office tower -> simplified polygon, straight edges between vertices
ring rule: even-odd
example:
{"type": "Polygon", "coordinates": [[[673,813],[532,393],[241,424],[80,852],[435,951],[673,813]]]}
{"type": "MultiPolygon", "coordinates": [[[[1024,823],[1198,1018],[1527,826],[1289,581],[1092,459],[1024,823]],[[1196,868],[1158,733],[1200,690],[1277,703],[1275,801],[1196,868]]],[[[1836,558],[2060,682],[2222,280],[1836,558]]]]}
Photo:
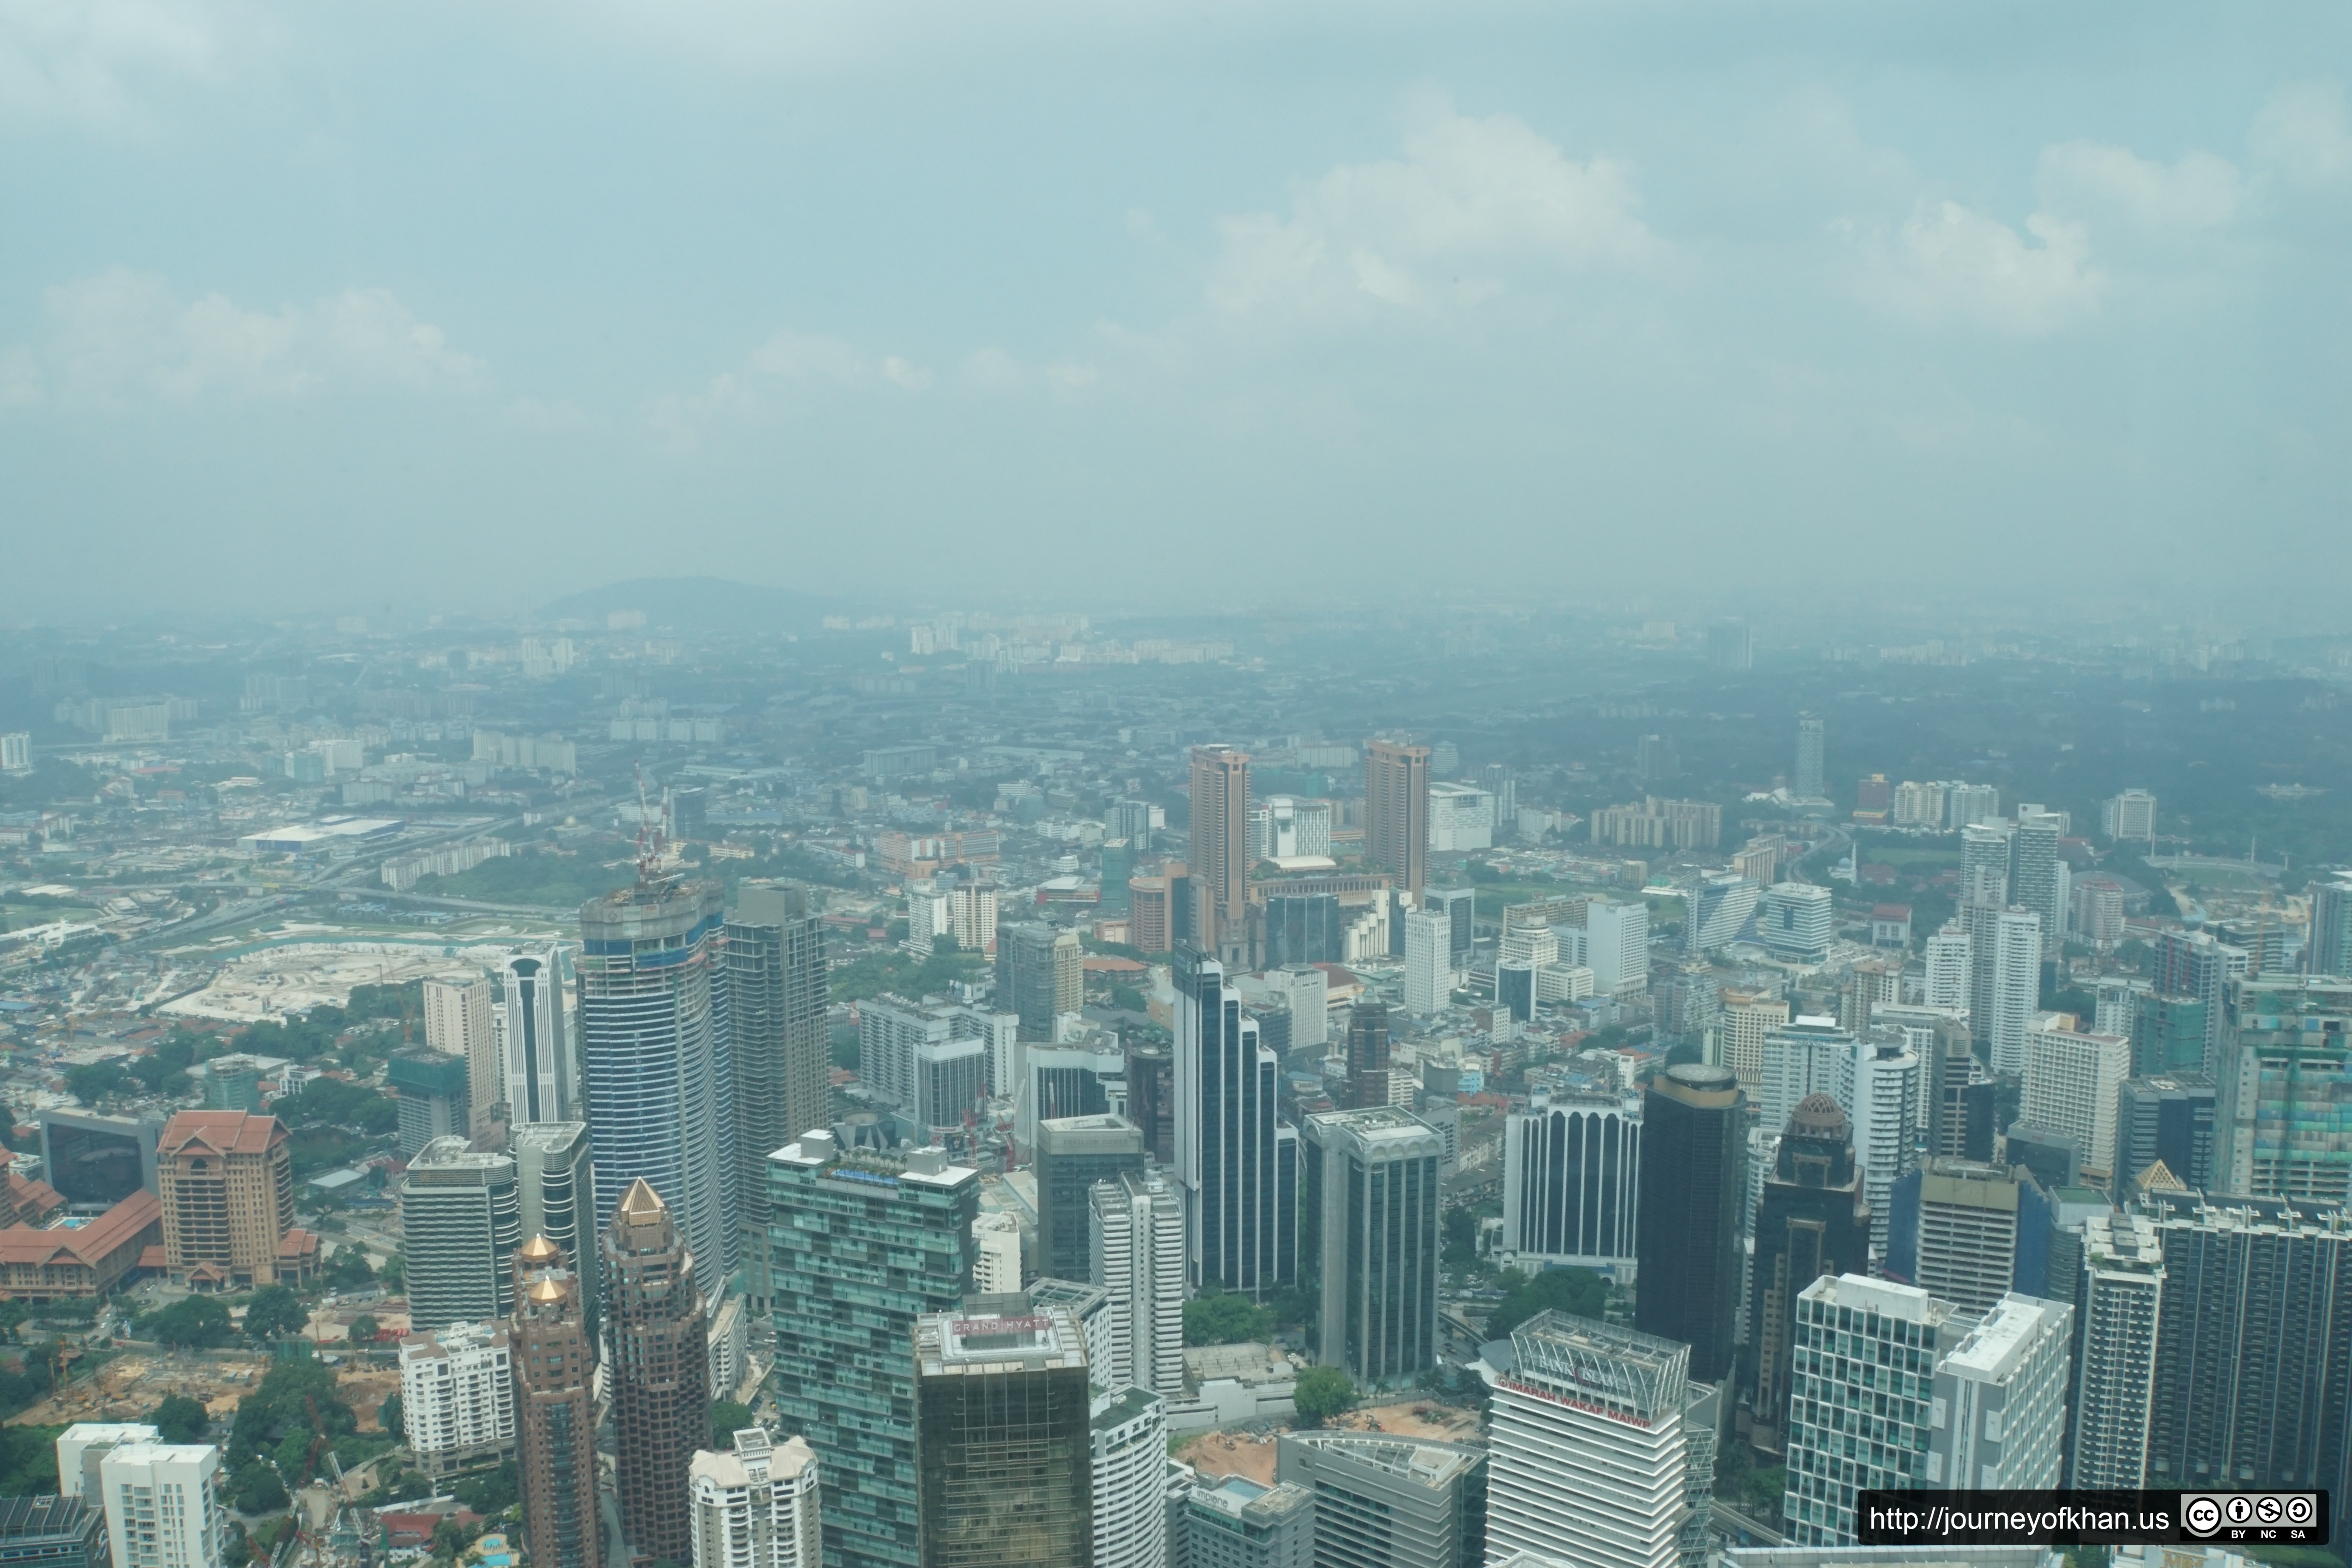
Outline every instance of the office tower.
{"type": "Polygon", "coordinates": [[[135,1442],[112,1447],[100,1466],[108,1540],[111,1547],[114,1568],[222,1568],[227,1521],[214,1485],[221,1465],[221,1452],[213,1446],[135,1442]]]}
{"type": "Polygon", "coordinates": [[[2148,1432],[2147,1487],[2329,1488],[2338,1531],[2346,1524],[2347,1443],[2352,1443],[2352,1228],[2340,1212],[2311,1216],[2276,1202],[2234,1199],[2226,1206],[2156,1202],[2152,1215],[2165,1269],[2148,1432]]]}
{"type": "Polygon", "coordinates": [[[295,1207],[288,1132],[273,1117],[235,1111],[178,1111],[164,1124],[156,1147],[156,1166],[166,1267],[173,1279],[205,1289],[240,1289],[275,1282],[299,1283],[315,1261],[315,1238],[291,1225],[295,1207]]]}
{"type": "Polygon", "coordinates": [[[2062,864],[2057,858],[2057,842],[2061,836],[2059,818],[2032,805],[2020,805],[2015,828],[2010,836],[2011,863],[2009,880],[2011,903],[2036,913],[2050,957],[2057,955],[2063,921],[2064,900],[2062,894],[2062,864]]]}
{"type": "Polygon", "coordinates": [[[1311,1568],[1314,1546],[1314,1498],[1306,1489],[1280,1482],[1270,1489],[1241,1475],[1192,1479],[1189,1471],[1179,1477],[1171,1463],[1169,1491],[1171,1563],[1185,1568],[1311,1568]]]}
{"type": "Polygon", "coordinates": [[[1097,881],[1097,913],[1108,916],[1127,913],[1129,907],[1129,882],[1135,873],[1136,851],[1131,841],[1112,837],[1105,840],[1099,848],[1097,881]]]}
{"type": "Polygon", "coordinates": [[[803,1435],[824,1460],[825,1561],[838,1568],[918,1568],[919,1552],[915,1466],[913,1329],[918,1315],[954,1310],[971,1287],[971,1232],[977,1211],[978,1176],[972,1169],[948,1165],[940,1150],[916,1150],[903,1162],[836,1149],[832,1133],[812,1131],[772,1157],[770,1170],[773,1252],[771,1263],[776,1357],[773,1384],[780,1419],[803,1435]]]}
{"type": "Polygon", "coordinates": [[[118,1446],[160,1442],[160,1429],[147,1423],[84,1422],[68,1426],[56,1439],[55,1449],[58,1466],[59,1495],[67,1499],[87,1500],[102,1513],[104,1502],[99,1468],[106,1453],[118,1446]]]}
{"type": "Polygon", "coordinates": [[[1365,745],[1364,845],[1367,862],[1388,871],[1400,888],[1417,898],[1426,884],[1429,841],[1430,748],[1375,739],[1365,745]]]}
{"type": "Polygon", "coordinates": [[[2103,836],[2116,841],[2153,841],[2157,803],[2153,793],[2132,787],[2102,803],[2101,821],[2103,836]]]}
{"type": "Polygon", "coordinates": [[[2079,1032],[2065,1026],[2070,1021],[2063,1015],[2042,1015],[2029,1032],[2020,1114],[2025,1122],[2063,1134],[2073,1141],[2080,1162],[2081,1179],[2094,1186],[2108,1186],[2116,1168],[2117,1110],[2122,1086],[2131,1073],[2131,1042],[2124,1037],[2079,1032]]]}
{"type": "Polygon", "coordinates": [[[2045,1193],[2077,1185],[2084,1180],[2079,1141],[2074,1132],[2021,1121],[2011,1124],[2003,1136],[2003,1157],[2010,1165],[2028,1171],[2045,1193]]]}
{"type": "Polygon", "coordinates": [[[1684,949],[1694,954],[1714,951],[1736,940],[1755,910],[1762,889],[1756,883],[1736,874],[1706,876],[1687,896],[1684,949]]]}
{"type": "Polygon", "coordinates": [[[1687,1460],[1685,1422],[1690,1345],[1556,1312],[1545,1312],[1513,1331],[1516,1368],[1495,1382],[1490,1407],[1486,1552],[1489,1563],[1507,1559],[1515,1551],[1537,1552],[1591,1568],[1672,1568],[1678,1561],[1687,1460]]]}
{"type": "Polygon", "coordinates": [[[1133,1383],[1173,1398],[1183,1390],[1183,1214],[1175,1188],[1157,1173],[1128,1172],[1096,1185],[1089,1195],[1087,1278],[1108,1292],[1113,1310],[1109,1352],[1097,1368],[1099,1384],[1111,1389],[1133,1383]]]}
{"type": "Polygon", "coordinates": [[[1247,895],[1252,859],[1248,828],[1249,755],[1227,746],[1195,746],[1191,752],[1191,822],[1190,863],[1194,889],[1194,942],[1228,964],[1248,968],[1247,895]]]}
{"type": "Polygon", "coordinates": [[[2232,982],[2249,973],[2249,956],[2244,949],[2221,942],[2204,931],[2168,930],[2159,933],[2152,945],[2150,977],[2152,990],[2161,995],[2191,997],[2203,1004],[2205,1012],[2205,1057],[2203,1062],[2168,1061],[2162,1070],[2201,1068],[2225,1082],[2228,1069],[2223,1056],[2232,982]]]}
{"type": "Polygon", "coordinates": [[[1946,1419],[1931,1419],[1926,1479],[1930,1485],[1959,1489],[2043,1491],[2062,1484],[2070,1386],[2070,1352],[2074,1309],[2069,1304],[2007,1291],[1952,1347],[1942,1352],[1934,1363],[1934,1402],[1946,1419]]]}
{"type": "Polygon", "coordinates": [[[1365,999],[1350,1005],[1344,1049],[1348,1079],[1334,1095],[1343,1108],[1359,1109],[1391,1103],[1391,1057],[1390,1023],[1387,1004],[1365,999]]]}
{"type": "Polygon", "coordinates": [[[1974,1056],[1968,1025],[1958,1019],[1939,1016],[1916,1031],[1906,1028],[1922,1059],[1923,1096],[1927,1103],[1926,1152],[1932,1156],[1990,1160],[1992,1152],[1993,1084],[1986,1080],[1974,1056]]]}
{"type": "MultiPolygon", "coordinates": [[[[111,1559],[102,1502],[87,1503],[71,1497],[17,1497],[0,1499],[0,1557],[19,1568],[110,1568],[111,1559]]],[[[0,748],[24,736],[0,736],[0,748]]]]}
{"type": "Polygon", "coordinates": [[[1051,1309],[1033,1316],[928,1314],[916,1319],[913,1335],[920,1562],[928,1568],[1088,1568],[1093,1561],[1091,1397],[1085,1342],[1076,1321],[1065,1310],[1051,1309]]]}
{"type": "Polygon", "coordinates": [[[1793,1333],[1799,1294],[1818,1279],[1867,1269],[1874,1220],[1847,1115],[1832,1097],[1820,1093],[1800,1102],[1786,1123],[1763,1184],[1755,1225],[1748,1341],[1756,1347],[1757,1373],[1750,1394],[1756,1444],[1767,1451],[1778,1451],[1780,1431],[1787,1419],[1794,1371],[1793,1333]]]}
{"type": "Polygon", "coordinates": [[[1757,920],[1758,937],[1774,956],[1791,963],[1818,963],[1825,959],[1835,934],[1832,895],[1829,889],[1813,884],[1783,882],[1764,889],[1759,900],[1757,920]]]}
{"type": "Polygon", "coordinates": [[[1034,1175],[1037,1198],[1037,1272],[1061,1279],[1089,1279],[1089,1213],[1094,1186],[1129,1173],[1141,1173],[1145,1164],[1141,1131],[1123,1118],[1107,1113],[1040,1121],[1034,1148],[1034,1175]]]}
{"type": "Polygon", "coordinates": [[[803,1438],[793,1436],[778,1447],[765,1429],[752,1427],[733,1433],[729,1451],[698,1450],[689,1467],[692,1568],[823,1568],[818,1468],[815,1455],[803,1438]]]}
{"type": "Polygon", "coordinates": [[[2323,976],[2268,976],[2238,984],[2233,1047],[2219,1081],[2217,1180],[2228,1192],[2289,1199],[2309,1211],[2352,1207],[2352,980],[2323,976]]]}
{"type": "Polygon", "coordinates": [[[2160,1163],[2169,1175],[2190,1192],[2205,1192],[2213,1186],[2217,1094],[2213,1081],[2200,1075],[2179,1074],[2128,1079],[2119,1090],[2116,1133],[2116,1162],[2112,1196],[2120,1204],[2131,1196],[2143,1173],[2160,1163]]]}
{"type": "Polygon", "coordinates": [[[387,1062],[385,1082],[395,1092],[398,1116],[396,1146],[403,1159],[413,1159],[430,1141],[447,1136],[469,1137],[467,1068],[463,1059],[417,1048],[394,1051],[387,1062]]]}
{"type": "Polygon", "coordinates": [[[409,1164],[399,1200],[406,1258],[405,1272],[412,1325],[420,1330],[505,1318],[513,1308],[512,1281],[508,1262],[523,1238],[515,1160],[508,1154],[473,1152],[465,1138],[453,1136],[434,1140],[409,1164]]]}
{"type": "Polygon", "coordinates": [[[1243,1016],[1239,992],[1224,984],[1224,967],[1197,949],[1179,949],[1171,970],[1175,992],[1176,1178],[1184,1196],[1188,1228],[1188,1282],[1195,1289],[1219,1288],[1260,1297],[1296,1278],[1296,1131],[1277,1121],[1277,1063],[1272,1051],[1260,1045],[1255,1023],[1243,1016]]]}
{"type": "Polygon", "coordinates": [[[1760,1122],[1768,1130],[1782,1127],[1801,1100],[1817,1093],[1829,1094],[1852,1113],[1855,1091],[1858,1044],[1853,1035],[1826,1016],[1801,1016],[1767,1035],[1763,1044],[1762,1086],[1753,1101],[1758,1107],[1760,1122]]]}
{"type": "Polygon", "coordinates": [[[1659,734],[1644,734],[1637,740],[1635,751],[1635,770],[1638,784],[1646,788],[1661,785],[1678,776],[1679,769],[1677,753],[1672,741],[1659,734]]]}
{"type": "Polygon", "coordinates": [[[455,1131],[469,1136],[483,1131],[490,1120],[490,1110],[504,1096],[504,1077],[493,1017],[493,987],[488,979],[478,975],[457,980],[428,978],[422,983],[426,1047],[439,1055],[461,1060],[468,1090],[466,1121],[455,1131]]]}
{"type": "Polygon", "coordinates": [[[544,1236],[535,1236],[515,1253],[511,1274],[515,1308],[509,1335],[514,1371],[520,1481],[525,1528],[534,1563],[551,1568],[606,1568],[598,1505],[594,1370],[598,1342],[583,1310],[592,1285],[566,1264],[565,1254],[544,1236]]]}
{"type": "Polygon", "coordinates": [[[1091,1538],[1093,1568],[1169,1568],[1167,1478],[1169,1468],[1166,1400],[1148,1388],[1129,1385],[1097,1391],[1090,1405],[1091,1538]]]}
{"type": "Polygon", "coordinates": [[[638,1552],[679,1563],[689,1561],[692,1548],[688,1482],[691,1463],[709,1428],[706,1314],[695,1258],[681,1228],[654,1187],[639,1177],[624,1192],[603,1237],[603,1265],[612,1357],[608,1384],[616,1438],[617,1486],[624,1536],[638,1552]]]}
{"type": "Polygon", "coordinates": [[[509,1126],[506,1153],[514,1163],[518,1194],[518,1215],[520,1237],[544,1236],[569,1258],[584,1259],[592,1255],[594,1232],[590,1220],[593,1194],[589,1128],[583,1121],[520,1124],[509,1126]]]}
{"type": "Polygon", "coordinates": [[[1637,1214],[1642,1157],[1642,1101],[1639,1096],[1605,1094],[1546,1096],[1538,1090],[1526,1111],[1511,1113],[1506,1122],[1502,1247],[1523,1269],[1575,1265],[1622,1279],[1632,1274],[1638,1254],[1637,1214]]]}
{"type": "Polygon", "coordinates": [[[724,964],[733,1087],[735,1169],[729,1178],[735,1190],[744,1257],[756,1289],[765,1272],[760,1261],[766,1233],[765,1196],[767,1156],[807,1130],[829,1124],[830,1054],[824,928],[803,889],[788,884],[755,881],[740,884],[725,931],[724,964]]]}
{"type": "Polygon", "coordinates": [[[2046,1221],[2046,1206],[2031,1178],[2003,1167],[1959,1160],[1932,1159],[1918,1173],[1916,1223],[1906,1215],[1896,1216],[1896,1229],[1911,1228],[1911,1236],[1892,1237],[1893,1272],[1964,1312],[1985,1312],[2014,1286],[2021,1245],[2040,1235],[2046,1221]]]}
{"type": "Polygon", "coordinates": [[[2176,1074],[2207,1074],[2207,1004],[2195,997],[2165,995],[2149,991],[2138,998],[2132,1034],[2135,1073],[2143,1076],[2176,1074]]]}
{"type": "Polygon", "coordinates": [[[1281,1433],[1278,1441],[1276,1479],[1314,1494],[1314,1561],[1324,1568],[1479,1568],[1484,1563],[1488,1456],[1480,1448],[1379,1433],[1309,1430],[1281,1433]]]}
{"type": "Polygon", "coordinates": [[[1120,800],[1110,804],[1106,811],[1105,838],[1124,838],[1133,845],[1139,855],[1151,847],[1151,807],[1148,802],[1140,800],[1120,800]]]}
{"type": "Polygon", "coordinates": [[[1171,879],[1165,876],[1135,876],[1129,882],[1129,912],[1130,942],[1150,954],[1168,952],[1172,944],[1171,879]]]}
{"type": "Polygon", "coordinates": [[[501,967],[499,1031],[503,1058],[503,1097],[512,1121],[549,1121],[583,1119],[577,1058],[570,1046],[558,949],[552,944],[510,956],[501,967]]]}
{"type": "MultiPolygon", "coordinates": [[[[2027,1038],[2039,1003],[2042,937],[2039,917],[2025,909],[2011,907],[1994,914],[1988,928],[1992,944],[1990,966],[1979,965],[1989,974],[1984,1011],[1978,1035],[1989,1050],[1995,1073],[2022,1074],[2025,1067],[2027,1038]]],[[[1978,1020],[1972,1008],[1972,1026],[1978,1020]]]]}
{"type": "Polygon", "coordinates": [[[1284,996],[1290,1022],[1290,1048],[1310,1060],[1319,1058],[1329,1041],[1328,1004],[1329,978],[1326,971],[1313,964],[1299,963],[1268,968],[1264,977],[1267,986],[1284,996]]]}
{"type": "Polygon", "coordinates": [[[1962,922],[1953,920],[1927,939],[1925,952],[1924,1005],[1966,1016],[1970,1003],[1971,965],[1971,938],[1962,922]]]}
{"type": "Polygon", "coordinates": [[[1452,929],[1449,916],[1439,911],[1413,910],[1404,915],[1404,1005],[1407,1011],[1418,1017],[1430,1017],[1451,1004],[1454,985],[1454,971],[1451,953],[1452,929]]]}
{"type": "Polygon", "coordinates": [[[1594,991],[1605,995],[1625,995],[1647,989],[1649,969],[1647,903],[1641,901],[1602,902],[1596,899],[1585,909],[1585,966],[1591,970],[1594,991]]]}
{"type": "Polygon", "coordinates": [[[1455,853],[1493,847],[1496,799],[1484,790],[1466,784],[1433,781],[1428,789],[1429,847],[1433,853],[1455,853]]]}
{"type": "Polygon", "coordinates": [[[1798,721],[1795,764],[1791,778],[1791,793],[1799,799],[1818,800],[1827,798],[1824,764],[1825,736],[1823,720],[1810,714],[1802,714],[1798,721]]]}
{"type": "MultiPolygon", "coordinates": [[[[722,1094],[723,1044],[717,1027],[712,943],[721,929],[721,891],[717,884],[642,877],[635,885],[589,901],[580,910],[584,947],[576,963],[581,1049],[590,1115],[598,1226],[610,1226],[622,1194],[641,1179],[658,1194],[688,1247],[716,1279],[732,1273],[737,1236],[728,1208],[725,1150],[732,1143],[731,1114],[722,1094]]],[[[673,1506],[677,1556],[685,1550],[681,1459],[673,1506]]]]}
{"type": "Polygon", "coordinates": [[[1809,1369],[1789,1409],[1783,1528],[1792,1546],[1851,1546],[1856,1542],[1854,1496],[1864,1489],[1922,1489],[1927,1481],[1936,1353],[1958,1340],[1953,1305],[1913,1287],[1849,1274],[1822,1277],[1799,1293],[1794,1326],[1793,1352],[1809,1369]],[[1866,1419],[1871,1437],[1852,1442],[1866,1419]]]}
{"type": "Polygon", "coordinates": [[[2310,917],[2305,956],[2305,971],[2315,976],[2352,977],[2352,875],[2339,870],[2314,879],[2309,888],[2310,917]]]}
{"type": "Polygon", "coordinates": [[[1076,931],[1036,922],[1022,922],[998,928],[995,1007],[1019,1016],[1020,1038],[1048,1043],[1056,1038],[1055,1019],[1083,1010],[1083,953],[1076,931]]]}
{"type": "Polygon", "coordinates": [[[1475,944],[1475,893],[1473,888],[1424,889],[1422,897],[1422,908],[1444,914],[1448,921],[1450,963],[1456,970],[1468,966],[1475,944]]]}
{"type": "Polygon", "coordinates": [[[1970,962],[1969,991],[1967,1005],[1979,1045],[1989,1043],[1999,914],[2011,904],[2009,889],[2010,854],[2008,838],[2014,826],[2003,822],[1970,823],[1962,828],[1962,862],[1957,921],[1969,939],[1970,962]]]}
{"type": "Polygon", "coordinates": [[[1753,632],[1743,620],[1730,619],[1711,624],[1707,635],[1707,661],[1716,668],[1727,671],[1747,671],[1753,668],[1753,632]]]}
{"type": "Polygon", "coordinates": [[[1763,1090],[1765,1067],[1765,1042],[1772,1033],[1790,1022],[1790,1009],[1788,1001],[1766,992],[1727,987],[1721,991],[1721,1064],[1733,1071],[1741,1088],[1753,1098],[1763,1090]]]}
{"type": "Polygon", "coordinates": [[[2140,1489],[2145,1483],[2148,1428],[2165,1274],[2162,1254],[2153,1224],[2137,1214],[2086,1219],[2076,1297],[2079,1313],[2073,1413],[2072,1462],[2067,1485],[2078,1489],[2140,1489]]]}
{"type": "Polygon", "coordinates": [[[971,1125],[985,1097],[990,1065],[987,1043],[976,1037],[966,1035],[941,1040],[926,1040],[915,1046],[912,1063],[913,1098],[903,1107],[918,1128],[929,1129],[934,1135],[961,1131],[971,1125]]]}
{"type": "Polygon", "coordinates": [[[1145,1042],[1129,1036],[1125,1047],[1128,1115],[1143,1135],[1145,1150],[1154,1163],[1164,1167],[1173,1165],[1173,1054],[1171,1046],[1145,1042]]]}
{"type": "Polygon", "coordinates": [[[436,1331],[415,1333],[402,1342],[398,1357],[404,1434],[419,1469],[429,1478],[471,1468],[493,1466],[514,1453],[517,1440],[515,1383],[508,1329],[497,1324],[452,1323],[436,1331]]]}
{"type": "Polygon", "coordinates": [[[2093,1032],[2124,1036],[2137,1040],[2139,1014],[2144,1000],[2149,994],[2146,981],[2118,975],[2100,978],[2095,984],[2095,1007],[2093,1024],[2093,1032]]]}
{"type": "Polygon", "coordinates": [[[1643,1148],[1639,1175],[1640,1212],[1636,1326],[1643,1331],[1689,1346],[1690,1372],[1717,1382],[1728,1370],[1739,1292],[1739,1210],[1745,1189],[1742,1163],[1746,1100],[1730,1069],[1684,1063],[1652,1079],[1643,1100],[1643,1148]]]}
{"type": "Polygon", "coordinates": [[[1317,1359],[1322,1365],[1341,1367],[1359,1386],[1402,1386],[1436,1363],[1437,1294],[1442,1238],[1440,1177],[1444,1148],[1441,1135],[1405,1110],[1385,1107],[1311,1114],[1302,1130],[1303,1171],[1299,1220],[1300,1282],[1318,1294],[1317,1359]]]}

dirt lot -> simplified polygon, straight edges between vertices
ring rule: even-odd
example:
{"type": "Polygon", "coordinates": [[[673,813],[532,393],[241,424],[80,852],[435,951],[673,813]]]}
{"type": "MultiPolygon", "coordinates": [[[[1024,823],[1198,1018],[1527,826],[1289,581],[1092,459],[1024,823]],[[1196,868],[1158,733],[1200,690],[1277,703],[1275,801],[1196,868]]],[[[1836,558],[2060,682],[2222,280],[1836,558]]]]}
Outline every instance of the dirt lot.
{"type": "Polygon", "coordinates": [[[78,1421],[133,1419],[143,1415],[168,1396],[180,1394],[200,1400],[215,1418],[232,1415],[239,1400],[257,1383],[267,1365],[261,1361],[208,1361],[190,1355],[127,1352],[104,1365],[89,1384],[70,1385],[60,1398],[47,1399],[10,1419],[9,1425],[55,1425],[78,1421]]]}
{"type": "Polygon", "coordinates": [[[1333,1419],[1332,1426],[1364,1431],[1380,1431],[1402,1436],[1454,1442],[1475,1440],[1478,1431],[1477,1418],[1474,1412],[1423,1402],[1356,1409],[1333,1419]]]}
{"type": "Polygon", "coordinates": [[[339,1371],[337,1377],[337,1397],[353,1411],[359,1432],[372,1434],[382,1430],[379,1415],[380,1408],[386,1398],[400,1388],[400,1375],[395,1370],[373,1370],[369,1371],[339,1371]]]}
{"type": "Polygon", "coordinates": [[[1277,1458],[1277,1444],[1272,1436],[1260,1439],[1243,1434],[1209,1433],[1194,1438],[1174,1456],[1207,1478],[1239,1474],[1265,1486],[1274,1484],[1277,1458]]]}

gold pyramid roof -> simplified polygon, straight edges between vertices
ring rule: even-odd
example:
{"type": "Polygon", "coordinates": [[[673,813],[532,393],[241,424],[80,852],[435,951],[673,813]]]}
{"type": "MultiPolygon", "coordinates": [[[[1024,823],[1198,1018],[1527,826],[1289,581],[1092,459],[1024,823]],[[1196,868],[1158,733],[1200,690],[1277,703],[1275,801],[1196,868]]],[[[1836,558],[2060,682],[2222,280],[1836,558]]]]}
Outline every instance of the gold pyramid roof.
{"type": "Polygon", "coordinates": [[[2159,1191],[2188,1191],[2187,1185],[2175,1175],[2160,1159],[2152,1163],[2135,1177],[2135,1184],[2142,1192],[2159,1191]]]}

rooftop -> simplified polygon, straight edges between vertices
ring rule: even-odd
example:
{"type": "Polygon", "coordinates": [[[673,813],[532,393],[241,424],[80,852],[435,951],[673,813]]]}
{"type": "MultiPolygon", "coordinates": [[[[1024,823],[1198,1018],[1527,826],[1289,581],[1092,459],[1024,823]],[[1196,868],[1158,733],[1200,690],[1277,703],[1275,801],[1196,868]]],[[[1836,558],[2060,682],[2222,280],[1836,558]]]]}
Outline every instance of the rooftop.
{"type": "Polygon", "coordinates": [[[284,1134],[278,1121],[272,1116],[232,1110],[184,1110],[174,1113],[164,1126],[159,1143],[159,1154],[172,1157],[190,1149],[219,1154],[257,1154],[267,1152],[284,1134]]]}
{"type": "Polygon", "coordinates": [[[2060,1306],[2011,1291],[1942,1359],[1944,1365],[1986,1381],[1996,1381],[2009,1374],[2038,1339],[2057,1326],[2060,1306]]]}

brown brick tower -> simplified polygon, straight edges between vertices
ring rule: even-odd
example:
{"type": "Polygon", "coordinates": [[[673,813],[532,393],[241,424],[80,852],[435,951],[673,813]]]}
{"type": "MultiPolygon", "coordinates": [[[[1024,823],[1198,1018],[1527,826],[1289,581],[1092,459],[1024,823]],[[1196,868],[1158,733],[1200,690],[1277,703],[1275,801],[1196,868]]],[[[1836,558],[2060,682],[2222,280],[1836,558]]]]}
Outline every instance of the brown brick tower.
{"type": "Polygon", "coordinates": [[[617,1441],[617,1483],[624,1533],[636,1555],[684,1564],[693,1561],[688,1478],[693,1457],[710,1441],[704,1300],[695,1280],[695,1261],[661,1197],[641,1178],[623,1194],[604,1240],[606,1318],[613,1354],[608,1383],[617,1441]]]}

